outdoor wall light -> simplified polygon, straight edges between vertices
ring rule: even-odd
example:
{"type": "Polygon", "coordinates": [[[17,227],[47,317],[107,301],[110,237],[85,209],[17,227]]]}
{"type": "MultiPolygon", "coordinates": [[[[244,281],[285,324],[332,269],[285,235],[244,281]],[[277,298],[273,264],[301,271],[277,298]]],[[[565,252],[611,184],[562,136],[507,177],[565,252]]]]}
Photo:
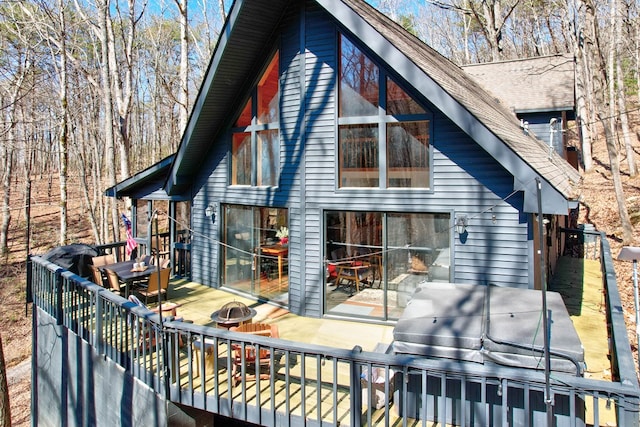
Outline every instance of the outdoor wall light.
{"type": "Polygon", "coordinates": [[[215,222],[216,208],[215,206],[210,204],[205,210],[205,216],[211,218],[212,222],[215,222]]]}
{"type": "Polygon", "coordinates": [[[467,232],[468,220],[467,216],[465,215],[461,215],[457,217],[455,227],[456,227],[456,231],[459,235],[463,235],[467,232]]]}

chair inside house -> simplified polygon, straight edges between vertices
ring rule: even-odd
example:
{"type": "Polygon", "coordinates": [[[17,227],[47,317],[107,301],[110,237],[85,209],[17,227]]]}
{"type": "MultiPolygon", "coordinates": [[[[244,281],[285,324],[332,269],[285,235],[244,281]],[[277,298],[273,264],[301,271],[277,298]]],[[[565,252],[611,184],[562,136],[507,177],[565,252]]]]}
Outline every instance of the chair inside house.
{"type": "Polygon", "coordinates": [[[115,259],[113,255],[114,254],[107,254],[105,255],[104,255],[92,257],[92,262],[94,266],[98,267],[106,265],[115,263],[115,259]]]}
{"type": "Polygon", "coordinates": [[[92,274],[91,278],[95,284],[99,285],[104,287],[104,283],[102,273],[95,265],[90,265],[91,272],[92,274]]]}
{"type": "Polygon", "coordinates": [[[337,266],[337,275],[335,283],[338,286],[344,285],[348,287],[350,294],[353,295],[354,287],[356,292],[360,292],[361,288],[362,287],[370,284],[368,280],[372,273],[371,266],[368,262],[362,261],[354,261],[350,264],[342,264],[337,266]]]}
{"type": "MultiPolygon", "coordinates": [[[[259,348],[250,344],[232,344],[232,371],[233,385],[236,386],[243,378],[243,363],[245,367],[244,380],[270,379],[272,354],[270,349],[266,348],[259,348]]],[[[246,323],[239,326],[230,328],[230,331],[238,332],[275,338],[279,338],[279,333],[277,325],[260,323],[246,323]]]]}
{"type": "Polygon", "coordinates": [[[331,251],[329,255],[329,260],[327,263],[327,273],[326,271],[327,279],[327,283],[337,284],[336,282],[338,271],[338,267],[341,263],[345,262],[346,253],[345,249],[341,247],[331,251]]]}
{"type": "Polygon", "coordinates": [[[375,253],[369,256],[369,263],[371,267],[372,286],[377,279],[379,282],[378,287],[382,287],[382,255],[379,253],[375,253]]]}
{"type": "Polygon", "coordinates": [[[340,287],[346,287],[352,296],[355,288],[355,292],[360,292],[360,287],[366,285],[370,285],[369,278],[373,276],[373,280],[375,280],[375,272],[368,257],[360,256],[348,257],[344,248],[339,248],[331,252],[331,258],[333,262],[329,262],[328,267],[328,281],[332,281],[336,286],[336,290],[340,287]]]}
{"type": "Polygon", "coordinates": [[[104,270],[106,274],[107,279],[108,287],[111,291],[119,295],[127,296],[128,292],[126,284],[120,282],[119,278],[115,272],[109,269],[105,268],[104,270]]]}
{"type": "Polygon", "coordinates": [[[171,269],[167,268],[163,268],[158,271],[157,269],[151,272],[148,279],[146,287],[139,287],[135,289],[135,292],[144,298],[146,305],[150,298],[158,298],[161,294],[166,299],[168,296],[168,288],[171,269]]]}

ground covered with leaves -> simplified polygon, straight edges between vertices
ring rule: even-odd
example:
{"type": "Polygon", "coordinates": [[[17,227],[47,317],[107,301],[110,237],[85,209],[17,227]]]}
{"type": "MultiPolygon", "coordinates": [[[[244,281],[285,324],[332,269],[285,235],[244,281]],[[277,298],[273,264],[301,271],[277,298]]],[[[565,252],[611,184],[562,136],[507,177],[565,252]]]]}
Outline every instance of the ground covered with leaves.
{"type": "MultiPolygon", "coordinates": [[[[3,309],[0,313],[0,331],[7,369],[13,426],[30,426],[30,402],[31,308],[26,303],[26,234],[24,182],[17,180],[11,197],[12,216],[8,256],[0,266],[0,299],[3,309]]],[[[580,223],[590,223],[607,235],[614,259],[620,251],[622,235],[608,162],[608,156],[602,140],[594,145],[595,167],[588,173],[584,173],[581,188],[583,202],[580,207],[580,223]]],[[[59,216],[58,207],[59,193],[56,176],[34,178],[33,191],[34,197],[31,203],[31,253],[39,255],[58,245],[59,216]]],[[[638,348],[635,333],[635,315],[631,263],[614,260],[617,278],[628,328],[629,340],[636,359],[638,348]]],[[[93,243],[87,218],[87,210],[79,193],[69,196],[69,242],[93,243]]],[[[640,177],[630,178],[623,163],[623,178],[628,209],[634,221],[634,235],[638,236],[640,208],[640,177]]],[[[80,185],[72,180],[69,185],[69,189],[78,189],[80,185]]],[[[640,245],[639,239],[634,245],[640,245]]]]}

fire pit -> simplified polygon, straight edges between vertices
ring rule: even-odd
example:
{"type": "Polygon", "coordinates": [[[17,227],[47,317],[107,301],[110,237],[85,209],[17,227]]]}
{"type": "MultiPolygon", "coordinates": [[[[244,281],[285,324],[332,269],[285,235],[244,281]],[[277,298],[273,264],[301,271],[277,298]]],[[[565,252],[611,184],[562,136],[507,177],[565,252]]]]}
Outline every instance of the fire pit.
{"type": "Polygon", "coordinates": [[[246,323],[251,323],[252,318],[257,314],[256,310],[241,302],[233,301],[226,304],[212,314],[211,319],[216,323],[218,327],[226,329],[246,323]]]}

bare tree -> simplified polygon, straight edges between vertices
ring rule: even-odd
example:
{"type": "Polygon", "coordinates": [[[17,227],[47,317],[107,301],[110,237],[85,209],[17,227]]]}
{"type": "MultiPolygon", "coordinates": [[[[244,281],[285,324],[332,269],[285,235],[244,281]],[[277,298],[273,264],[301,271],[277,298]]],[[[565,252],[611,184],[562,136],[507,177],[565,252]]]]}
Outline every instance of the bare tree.
{"type": "Polygon", "coordinates": [[[1,49],[7,58],[7,67],[2,69],[3,82],[0,86],[0,111],[2,119],[0,123],[0,165],[2,169],[2,219],[0,227],[0,254],[5,257],[8,253],[9,228],[11,221],[10,197],[12,188],[11,183],[15,158],[14,154],[17,146],[16,135],[19,119],[18,115],[20,98],[29,90],[23,87],[25,80],[30,72],[32,67],[30,46],[18,22],[19,20],[16,16],[19,12],[18,8],[7,7],[1,11],[7,15],[0,30],[4,36],[0,37],[1,49]]]}
{"type": "Polygon", "coordinates": [[[186,128],[188,117],[189,108],[188,87],[188,73],[189,69],[188,58],[189,49],[188,36],[188,0],[174,0],[178,9],[180,17],[180,65],[179,72],[180,76],[179,103],[179,133],[183,132],[186,128]]]}
{"type": "Polygon", "coordinates": [[[591,72],[593,83],[593,90],[597,115],[603,127],[606,140],[606,146],[609,157],[610,167],[622,230],[622,239],[624,244],[628,245],[633,243],[632,227],[626,205],[620,173],[619,156],[615,132],[615,115],[611,114],[610,104],[616,101],[610,97],[611,92],[607,89],[613,84],[612,77],[607,71],[601,45],[595,6],[592,0],[584,0],[585,12],[584,45],[585,54],[589,56],[592,67],[591,72]]]}
{"type": "Polygon", "coordinates": [[[631,140],[631,134],[626,105],[627,101],[625,89],[624,75],[622,65],[623,53],[622,18],[623,14],[621,1],[617,0],[611,0],[612,40],[611,38],[612,46],[610,50],[613,54],[610,59],[615,65],[615,83],[615,96],[617,100],[620,123],[627,161],[630,176],[637,176],[637,171],[634,152],[631,140]]]}
{"type": "Polygon", "coordinates": [[[68,121],[69,117],[68,110],[68,90],[67,67],[66,31],[65,6],[63,0],[59,0],[58,6],[60,51],[58,56],[59,58],[59,64],[53,61],[58,67],[58,73],[60,81],[59,86],[60,110],[60,134],[58,142],[59,150],[59,176],[60,198],[60,237],[59,241],[60,245],[65,245],[67,242],[68,190],[67,186],[68,170],[68,121]]]}
{"type": "Polygon", "coordinates": [[[506,23],[520,1],[521,0],[465,0],[462,2],[458,0],[447,3],[436,0],[434,4],[454,8],[472,16],[478,25],[488,45],[492,60],[496,61],[502,58],[504,47],[503,43],[504,29],[506,23]]]}

